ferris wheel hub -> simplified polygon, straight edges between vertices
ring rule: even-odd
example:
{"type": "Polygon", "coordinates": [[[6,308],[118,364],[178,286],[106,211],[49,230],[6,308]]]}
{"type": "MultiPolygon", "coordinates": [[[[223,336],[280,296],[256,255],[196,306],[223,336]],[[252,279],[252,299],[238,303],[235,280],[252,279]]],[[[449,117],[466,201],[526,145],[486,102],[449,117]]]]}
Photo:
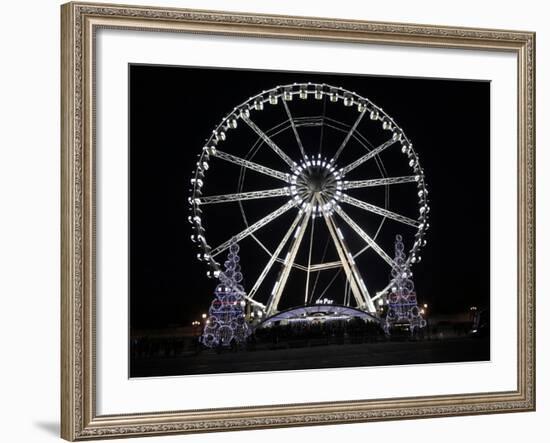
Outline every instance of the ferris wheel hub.
{"type": "Polygon", "coordinates": [[[294,169],[291,181],[291,194],[293,198],[297,197],[302,201],[304,207],[308,204],[312,204],[314,208],[312,216],[320,215],[322,213],[326,213],[331,214],[342,187],[341,177],[333,164],[332,160],[328,161],[319,157],[313,159],[307,158],[294,169]]]}

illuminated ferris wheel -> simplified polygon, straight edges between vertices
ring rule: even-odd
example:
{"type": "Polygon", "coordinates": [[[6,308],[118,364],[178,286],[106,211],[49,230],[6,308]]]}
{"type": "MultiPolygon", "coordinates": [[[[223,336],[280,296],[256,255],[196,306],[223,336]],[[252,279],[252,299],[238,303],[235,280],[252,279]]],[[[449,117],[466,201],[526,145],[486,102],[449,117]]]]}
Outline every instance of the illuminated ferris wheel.
{"type": "Polygon", "coordinates": [[[301,305],[307,305],[324,300],[327,294],[339,294],[338,304],[376,313],[375,301],[389,292],[391,284],[376,288],[370,285],[369,269],[373,269],[375,261],[391,270],[400,268],[382,247],[385,237],[392,240],[398,232],[410,247],[406,260],[408,266],[421,260],[420,249],[425,243],[429,209],[424,172],[411,142],[390,116],[369,100],[343,88],[313,83],[294,83],[263,91],[237,106],[215,127],[200,153],[191,181],[189,221],[193,231],[192,239],[198,246],[197,258],[207,264],[209,277],[217,277],[224,267],[220,264],[233,242],[253,241],[261,252],[254,253],[253,261],[260,264],[258,273],[246,284],[246,299],[265,317],[279,313],[281,301],[290,292],[289,281],[294,274],[301,274],[301,287],[292,286],[292,292],[301,291],[301,305]],[[240,217],[240,229],[235,229],[220,209],[234,205],[240,217]],[[394,199],[390,205],[390,189],[409,188],[407,204],[400,210],[403,199],[394,199]],[[328,271],[336,276],[321,288],[318,284],[320,275],[328,271]],[[367,251],[371,254],[370,262],[359,264],[367,251]],[[328,259],[326,252],[330,244],[335,256],[328,259]],[[333,282],[342,280],[342,288],[335,291],[333,282]],[[312,252],[325,244],[325,254],[312,252]],[[255,203],[261,210],[250,211],[250,203],[255,203]],[[390,161],[383,162],[390,151],[394,151],[390,161]],[[368,201],[377,195],[378,201],[368,201]]]}

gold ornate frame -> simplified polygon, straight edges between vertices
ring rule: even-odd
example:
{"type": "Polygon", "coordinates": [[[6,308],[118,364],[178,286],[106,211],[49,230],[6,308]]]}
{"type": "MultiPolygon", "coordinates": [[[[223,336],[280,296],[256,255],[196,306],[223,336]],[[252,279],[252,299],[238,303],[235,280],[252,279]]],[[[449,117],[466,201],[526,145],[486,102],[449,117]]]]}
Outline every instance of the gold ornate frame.
{"type": "Polygon", "coordinates": [[[114,437],[151,435],[325,424],[522,411],[533,411],[535,407],[535,33],[527,32],[312,18],[99,4],[69,3],[61,7],[62,143],[62,243],[61,434],[67,441],[114,437]],[[518,246],[518,378],[516,391],[441,396],[269,406],[98,416],[95,407],[95,246],[94,97],[94,38],[97,28],[105,28],[250,36],[451,48],[464,48],[511,52],[517,55],[518,83],[518,246]]]}

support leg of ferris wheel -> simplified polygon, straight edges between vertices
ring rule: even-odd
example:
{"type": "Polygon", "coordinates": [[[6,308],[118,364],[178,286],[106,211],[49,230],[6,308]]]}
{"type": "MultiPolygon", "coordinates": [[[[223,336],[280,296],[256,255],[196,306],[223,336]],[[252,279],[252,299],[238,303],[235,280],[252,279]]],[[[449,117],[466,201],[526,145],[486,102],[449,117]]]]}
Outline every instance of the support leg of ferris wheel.
{"type": "Polygon", "coordinates": [[[294,262],[310,219],[313,205],[309,202],[303,215],[302,220],[296,233],[284,263],[267,304],[267,316],[270,316],[277,312],[279,302],[285,287],[294,262]]]}
{"type": "MultiPolygon", "coordinates": [[[[345,243],[344,239],[339,236],[337,227],[334,222],[333,218],[329,215],[327,211],[323,211],[323,215],[329,231],[334,243],[343,266],[352,293],[355,299],[358,308],[367,310],[370,312],[376,312],[376,309],[364,282],[361,277],[358,270],[352,255],[345,243]]],[[[319,198],[319,203],[323,206],[323,201],[319,198]]]]}

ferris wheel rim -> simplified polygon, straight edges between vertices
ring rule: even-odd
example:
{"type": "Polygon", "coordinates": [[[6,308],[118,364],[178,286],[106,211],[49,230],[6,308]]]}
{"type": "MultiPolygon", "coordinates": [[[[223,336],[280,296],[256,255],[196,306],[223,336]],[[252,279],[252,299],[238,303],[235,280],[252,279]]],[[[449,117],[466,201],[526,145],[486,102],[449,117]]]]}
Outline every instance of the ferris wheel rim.
{"type": "MultiPolygon", "coordinates": [[[[363,116],[369,111],[372,120],[382,120],[383,128],[391,131],[393,138],[334,173],[334,167],[330,172],[334,174],[336,183],[341,185],[340,192],[343,187],[340,178],[371,159],[376,158],[387,148],[396,143],[400,143],[403,151],[411,159],[409,164],[415,173],[414,179],[419,189],[420,216],[416,220],[400,215],[342,193],[342,202],[381,215],[383,223],[388,217],[418,228],[413,246],[407,260],[414,263],[423,241],[424,235],[429,226],[427,222],[427,213],[429,209],[426,196],[427,192],[423,169],[409,139],[391,117],[369,100],[343,88],[317,83],[296,83],[291,85],[278,86],[249,98],[238,106],[222,120],[212,133],[199,157],[192,181],[193,187],[190,201],[193,214],[190,218],[202,249],[202,256],[214,270],[219,269],[219,264],[212,258],[223,251],[223,247],[218,246],[213,254],[212,249],[206,242],[200,219],[202,200],[196,197],[197,184],[204,175],[201,166],[207,169],[205,157],[224,155],[227,160],[241,165],[241,173],[245,167],[278,179],[290,186],[291,199],[277,210],[272,213],[269,221],[260,221],[255,223],[246,235],[254,236],[255,231],[287,211],[303,203],[292,189],[296,182],[296,170],[308,163],[309,158],[299,140],[295,123],[292,119],[286,102],[291,101],[297,94],[301,99],[313,94],[320,95],[325,102],[327,95],[332,102],[342,100],[346,106],[356,106],[360,115],[333,158],[337,159],[354,133],[363,116]],[[236,128],[239,118],[255,131],[263,143],[267,144],[290,167],[291,173],[281,172],[217,150],[218,142],[225,140],[225,131],[236,128]],[[280,98],[283,103],[299,145],[303,160],[300,164],[293,160],[250,120],[250,110],[262,110],[265,103],[276,104],[280,98]]],[[[349,225],[372,247],[368,240],[369,236],[358,226],[349,225]]],[[[346,223],[345,212],[337,202],[334,210],[346,223]]],[[[374,185],[374,180],[368,181],[352,184],[357,187],[374,185]]],[[[395,177],[394,183],[414,181],[410,177],[401,178],[395,177]]],[[[289,187],[285,186],[283,191],[277,191],[279,196],[288,195],[289,187]]],[[[253,191],[247,195],[241,194],[242,198],[254,198],[253,191]]],[[[390,182],[377,182],[388,186],[390,182]]],[[[322,202],[319,198],[317,210],[322,202]]],[[[346,260],[341,259],[343,267],[346,260]]],[[[242,200],[238,201],[242,209],[242,200]]],[[[298,210],[303,212],[305,206],[298,210]]],[[[326,216],[324,208],[321,213],[326,216]]],[[[257,191],[256,197],[262,192],[257,191]]],[[[320,165],[320,160],[315,160],[320,165]]],[[[391,266],[391,258],[388,262],[391,266]]]]}

